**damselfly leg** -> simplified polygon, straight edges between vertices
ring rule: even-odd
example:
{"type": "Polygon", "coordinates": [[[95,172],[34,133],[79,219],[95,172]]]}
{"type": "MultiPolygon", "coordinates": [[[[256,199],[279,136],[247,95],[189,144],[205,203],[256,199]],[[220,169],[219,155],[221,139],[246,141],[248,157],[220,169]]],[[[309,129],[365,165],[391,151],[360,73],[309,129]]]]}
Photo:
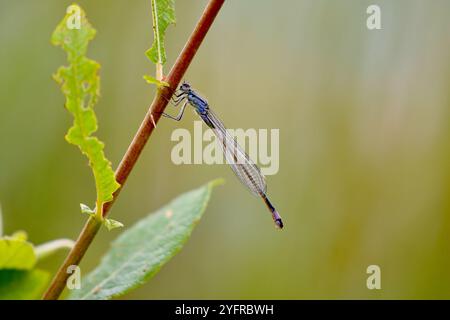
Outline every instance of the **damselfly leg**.
{"type": "Polygon", "coordinates": [[[185,93],[182,92],[177,95],[176,92],[171,99],[172,104],[175,106],[177,106],[180,102],[181,101],[185,99],[187,97],[185,93]]]}
{"type": "Polygon", "coordinates": [[[188,103],[188,100],[185,100],[187,97],[185,93],[183,92],[179,92],[178,95],[175,91],[175,93],[171,99],[170,100],[170,101],[173,106],[177,106],[182,102],[184,101],[184,103],[179,113],[176,117],[174,117],[168,114],[163,112],[162,115],[166,117],[176,121],[180,121],[184,113],[186,107],[188,103]]]}
{"type": "MultiPolygon", "coordinates": [[[[176,121],[180,121],[183,115],[185,110],[188,103],[188,101],[186,100],[181,108],[180,112],[179,113],[176,117],[174,117],[168,114],[163,112],[162,115],[166,117],[176,121]]],[[[178,103],[178,104],[182,101],[185,99],[181,99],[178,103]]]]}

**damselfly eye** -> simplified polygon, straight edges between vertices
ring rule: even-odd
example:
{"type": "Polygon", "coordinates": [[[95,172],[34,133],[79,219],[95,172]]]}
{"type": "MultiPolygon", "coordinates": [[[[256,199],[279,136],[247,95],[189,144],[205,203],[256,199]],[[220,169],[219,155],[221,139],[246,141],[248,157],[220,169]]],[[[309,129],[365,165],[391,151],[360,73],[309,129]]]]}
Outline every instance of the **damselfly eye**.
{"type": "Polygon", "coordinates": [[[180,86],[180,90],[185,91],[189,91],[190,89],[190,85],[188,83],[184,83],[180,86]]]}

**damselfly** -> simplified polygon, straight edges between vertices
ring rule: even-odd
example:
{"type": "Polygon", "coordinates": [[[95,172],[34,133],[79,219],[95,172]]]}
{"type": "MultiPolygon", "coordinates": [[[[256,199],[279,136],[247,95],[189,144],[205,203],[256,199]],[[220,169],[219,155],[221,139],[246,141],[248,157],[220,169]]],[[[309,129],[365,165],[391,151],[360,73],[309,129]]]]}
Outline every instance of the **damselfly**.
{"type": "Polygon", "coordinates": [[[269,200],[267,196],[267,187],[265,179],[258,166],[252,161],[244,150],[240,147],[235,138],[230,135],[226,129],[223,123],[211,110],[207,101],[191,88],[189,84],[184,82],[175,93],[173,99],[173,104],[176,106],[183,103],[180,112],[176,117],[163,113],[163,115],[176,121],[180,121],[188,104],[194,107],[197,113],[208,127],[212,129],[218,139],[224,153],[226,161],[243,184],[256,196],[260,196],[270,211],[273,219],[278,228],[283,228],[283,223],[281,217],[269,200]]]}

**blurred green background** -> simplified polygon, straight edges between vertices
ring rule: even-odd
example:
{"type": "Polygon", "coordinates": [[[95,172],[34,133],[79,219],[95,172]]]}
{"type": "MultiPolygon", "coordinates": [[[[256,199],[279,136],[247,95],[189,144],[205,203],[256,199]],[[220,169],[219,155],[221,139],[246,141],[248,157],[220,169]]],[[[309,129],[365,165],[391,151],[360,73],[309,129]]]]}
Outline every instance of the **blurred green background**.
{"type": "MultiPolygon", "coordinates": [[[[402,0],[392,1],[341,0],[227,1],[185,77],[202,92],[230,128],[280,128],[280,169],[277,175],[268,177],[268,193],[284,218],[286,229],[277,233],[262,202],[248,194],[226,166],[189,165],[175,166],[170,159],[172,130],[180,126],[192,130],[196,115],[189,111],[182,122],[161,121],[110,214],[128,226],[181,193],[217,177],[226,177],[227,183],[216,190],[205,215],[185,247],[153,280],[124,298],[150,299],[167,298],[450,298],[450,113],[450,35],[449,1],[402,0]],[[366,28],[366,7],[376,2],[382,9],[382,30],[370,31],[366,28]],[[366,267],[372,264],[381,266],[382,290],[366,289],[366,267]]],[[[63,51],[50,45],[50,35],[72,1],[50,0],[0,0],[0,194],[6,234],[24,228],[34,244],[61,237],[76,238],[86,218],[79,210],[79,203],[93,203],[95,194],[93,180],[85,158],[62,138],[73,120],[63,107],[64,97],[50,75],[66,61],[63,51]]],[[[152,44],[150,0],[79,0],[98,33],[87,54],[102,64],[102,97],[96,108],[100,127],[97,135],[106,143],[106,154],[116,168],[152,100],[156,90],[142,79],[143,74],[154,74],[154,66],[143,54],[152,44]]],[[[208,1],[176,1],[177,26],[167,29],[168,72],[208,1]]],[[[82,263],[82,273],[91,270],[120,231],[101,231],[82,263]]],[[[40,264],[54,271],[66,254],[61,253],[40,264]]]]}

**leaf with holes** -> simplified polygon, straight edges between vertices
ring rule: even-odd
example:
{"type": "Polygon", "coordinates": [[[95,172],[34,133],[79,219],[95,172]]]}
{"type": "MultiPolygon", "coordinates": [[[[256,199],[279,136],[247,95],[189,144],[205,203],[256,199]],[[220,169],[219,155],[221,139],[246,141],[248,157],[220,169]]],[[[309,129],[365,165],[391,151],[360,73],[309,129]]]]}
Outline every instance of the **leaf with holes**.
{"type": "Polygon", "coordinates": [[[113,200],[113,194],[120,186],[116,181],[111,165],[104,155],[104,144],[98,138],[92,135],[97,131],[97,120],[93,108],[97,101],[99,96],[100,79],[98,73],[100,66],[97,62],[87,58],[86,54],[89,42],[94,38],[96,31],[89,23],[83,10],[78,5],[72,5],[69,9],[67,14],[57,27],[52,36],[52,43],[63,48],[67,54],[69,66],[60,67],[54,76],[55,80],[59,83],[66,98],[65,107],[74,117],[73,125],[69,130],[66,136],[68,142],[79,147],[82,153],[87,156],[94,175],[97,194],[96,207],[101,209],[104,203],[113,200]],[[79,22],[78,26],[71,21],[78,17],[79,22]]]}
{"type": "Polygon", "coordinates": [[[176,21],[175,16],[175,0],[151,0],[153,21],[154,39],[153,45],[146,53],[149,59],[156,64],[164,64],[166,61],[165,45],[164,44],[165,34],[167,27],[171,24],[175,24],[176,21]]]}
{"type": "Polygon", "coordinates": [[[166,263],[180,250],[189,237],[194,227],[201,217],[209,200],[213,187],[222,181],[217,180],[180,196],[156,212],[146,217],[126,231],[113,242],[112,247],[95,270],[83,278],[81,289],[71,293],[70,299],[108,299],[122,295],[152,278],[160,269],[166,263]]]}

